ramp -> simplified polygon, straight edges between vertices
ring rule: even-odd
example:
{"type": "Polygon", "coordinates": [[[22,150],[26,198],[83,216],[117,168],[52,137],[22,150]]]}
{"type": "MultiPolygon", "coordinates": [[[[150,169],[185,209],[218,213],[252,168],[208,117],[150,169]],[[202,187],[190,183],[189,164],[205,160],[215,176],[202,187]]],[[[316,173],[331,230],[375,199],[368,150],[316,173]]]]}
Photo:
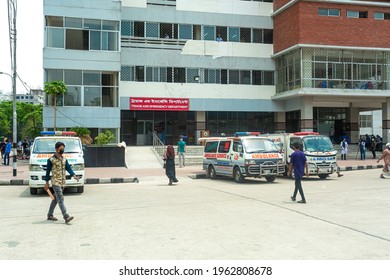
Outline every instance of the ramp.
{"type": "Polygon", "coordinates": [[[153,149],[152,146],[130,146],[126,147],[126,154],[125,156],[126,160],[126,164],[129,169],[147,169],[162,168],[161,164],[158,160],[152,149],[153,149]]]}

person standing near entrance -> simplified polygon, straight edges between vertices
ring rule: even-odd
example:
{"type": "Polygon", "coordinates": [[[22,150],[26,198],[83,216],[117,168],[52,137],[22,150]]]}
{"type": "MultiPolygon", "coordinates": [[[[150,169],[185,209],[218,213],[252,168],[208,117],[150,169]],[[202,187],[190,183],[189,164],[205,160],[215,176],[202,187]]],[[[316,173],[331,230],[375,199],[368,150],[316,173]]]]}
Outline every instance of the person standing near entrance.
{"type": "Polygon", "coordinates": [[[329,137],[332,143],[334,143],[334,139],[335,131],[333,127],[331,127],[329,131],[329,137]]]}
{"type": "Polygon", "coordinates": [[[294,170],[295,184],[295,188],[293,196],[291,196],[292,201],[296,201],[296,197],[298,190],[301,197],[301,200],[297,202],[305,204],[307,202],[306,201],[302,187],[301,180],[304,174],[306,173],[306,176],[309,177],[308,165],[306,157],[302,151],[300,151],[298,143],[294,143],[293,146],[294,151],[291,155],[291,158],[288,172],[288,176],[291,176],[292,169],[294,170]]]}
{"type": "Polygon", "coordinates": [[[78,182],[79,178],[73,171],[67,160],[63,155],[65,147],[65,144],[61,142],[56,142],[55,147],[56,153],[52,157],[47,160],[47,167],[45,179],[46,182],[44,187],[45,191],[49,189],[50,172],[52,172],[51,181],[53,190],[54,190],[55,199],[51,201],[47,217],[48,220],[56,221],[58,220],[54,215],[54,210],[58,203],[62,213],[64,219],[67,224],[75,217],[69,215],[65,206],[64,202],[63,189],[66,185],[66,170],[72,178],[73,176],[78,182]]]}
{"type": "Polygon", "coordinates": [[[344,138],[341,143],[340,145],[341,149],[341,160],[346,160],[346,156],[348,151],[348,144],[346,140],[346,138],[344,138]]]}
{"type": "Polygon", "coordinates": [[[186,146],[186,142],[182,140],[184,139],[181,137],[179,142],[177,144],[178,148],[177,152],[179,159],[179,166],[181,169],[184,165],[185,167],[185,158],[186,146]]]}

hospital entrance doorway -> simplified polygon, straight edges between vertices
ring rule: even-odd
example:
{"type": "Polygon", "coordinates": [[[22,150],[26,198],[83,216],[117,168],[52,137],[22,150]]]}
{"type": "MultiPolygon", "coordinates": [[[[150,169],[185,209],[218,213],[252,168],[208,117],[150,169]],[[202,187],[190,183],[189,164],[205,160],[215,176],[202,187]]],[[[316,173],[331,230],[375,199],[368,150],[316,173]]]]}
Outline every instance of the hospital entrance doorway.
{"type": "Polygon", "coordinates": [[[153,143],[153,121],[151,120],[137,120],[137,145],[152,145],[153,143]]]}

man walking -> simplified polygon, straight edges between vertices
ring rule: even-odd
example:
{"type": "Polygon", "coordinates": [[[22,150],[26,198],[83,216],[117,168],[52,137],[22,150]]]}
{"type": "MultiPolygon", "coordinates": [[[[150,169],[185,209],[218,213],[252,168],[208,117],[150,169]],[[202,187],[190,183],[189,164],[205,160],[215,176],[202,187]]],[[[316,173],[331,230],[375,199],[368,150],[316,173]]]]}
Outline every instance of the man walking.
{"type": "Polygon", "coordinates": [[[8,140],[6,140],[6,143],[4,157],[4,163],[2,164],[7,165],[9,165],[10,155],[10,153],[12,149],[12,143],[8,140]]]}
{"type": "Polygon", "coordinates": [[[52,200],[49,208],[48,215],[48,220],[56,221],[58,220],[54,215],[54,210],[58,202],[64,219],[67,224],[69,222],[75,218],[67,214],[67,210],[64,203],[63,188],[65,188],[66,182],[66,170],[73,177],[78,181],[80,179],[76,176],[71,167],[66,159],[63,155],[65,147],[65,144],[61,142],[57,142],[55,145],[56,153],[52,157],[47,160],[46,183],[44,187],[45,190],[49,189],[49,181],[50,172],[52,172],[51,182],[53,190],[54,190],[55,200],[52,200]]]}
{"type": "Polygon", "coordinates": [[[381,159],[384,159],[384,166],[382,172],[380,176],[380,178],[385,178],[384,175],[384,174],[389,173],[390,169],[390,143],[388,143],[387,142],[386,147],[382,153],[381,157],[377,160],[377,162],[378,164],[381,159]]]}
{"type": "Polygon", "coordinates": [[[296,201],[296,197],[298,190],[301,197],[301,200],[297,202],[305,204],[306,200],[304,194],[301,183],[301,180],[304,174],[305,169],[307,178],[309,176],[307,159],[306,158],[303,152],[299,150],[299,144],[294,142],[293,147],[294,151],[291,155],[291,158],[288,172],[288,176],[292,175],[291,174],[292,169],[294,169],[295,184],[295,188],[293,196],[291,197],[292,201],[296,201]]]}
{"type": "Polygon", "coordinates": [[[177,147],[177,152],[179,159],[179,166],[180,168],[184,166],[185,166],[185,160],[186,144],[183,140],[182,136],[177,144],[178,148],[177,147]]]}

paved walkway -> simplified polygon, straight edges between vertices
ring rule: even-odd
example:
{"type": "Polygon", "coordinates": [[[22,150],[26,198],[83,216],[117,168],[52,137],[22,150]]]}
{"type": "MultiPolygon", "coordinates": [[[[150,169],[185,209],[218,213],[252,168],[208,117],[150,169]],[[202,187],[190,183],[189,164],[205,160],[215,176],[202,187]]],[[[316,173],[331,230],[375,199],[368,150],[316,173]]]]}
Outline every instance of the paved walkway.
{"type": "MultiPolygon", "coordinates": [[[[86,178],[86,184],[111,183],[136,182],[140,179],[146,179],[152,176],[158,176],[165,177],[165,171],[153,152],[151,147],[147,146],[126,147],[126,159],[127,167],[109,167],[85,168],[86,178]]],[[[0,185],[28,185],[28,160],[19,160],[17,163],[17,176],[13,177],[13,167],[11,161],[9,166],[0,165],[0,185]]],[[[380,168],[383,168],[383,161],[377,163],[375,159],[368,159],[364,161],[356,160],[353,154],[352,159],[348,159],[344,161],[338,160],[338,164],[341,171],[345,171],[380,168]]],[[[194,178],[204,177],[205,173],[202,169],[202,165],[195,165],[182,168],[176,168],[177,177],[186,176],[190,176],[194,178]]],[[[377,153],[378,158],[381,153],[377,153]]]]}

